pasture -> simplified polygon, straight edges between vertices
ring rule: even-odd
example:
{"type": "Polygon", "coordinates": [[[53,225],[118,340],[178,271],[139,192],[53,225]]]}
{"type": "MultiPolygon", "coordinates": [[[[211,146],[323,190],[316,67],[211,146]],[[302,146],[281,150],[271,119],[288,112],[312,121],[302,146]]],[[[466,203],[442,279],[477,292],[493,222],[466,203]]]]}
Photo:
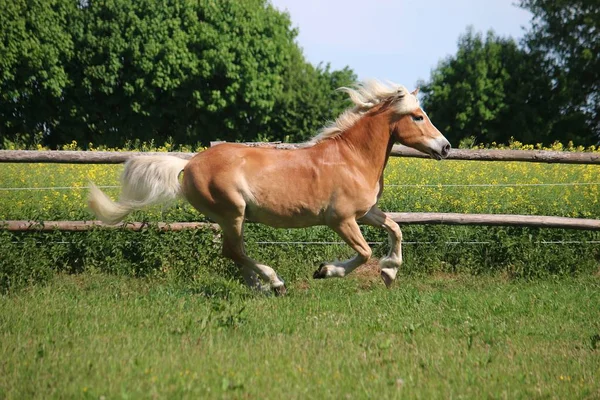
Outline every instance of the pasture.
{"type": "MultiPolygon", "coordinates": [[[[250,224],[247,241],[250,254],[275,266],[288,285],[290,295],[280,298],[256,294],[244,287],[234,267],[220,257],[219,239],[209,230],[159,233],[151,228],[140,232],[94,230],[80,233],[0,233],[0,398],[137,398],[141,397],[214,398],[459,398],[600,398],[600,279],[598,274],[599,232],[541,229],[440,226],[403,226],[405,262],[396,285],[386,291],[372,263],[343,280],[315,281],[309,278],[321,261],[350,256],[351,250],[326,228],[281,231],[250,224]]],[[[392,159],[386,171],[386,191],[379,205],[387,211],[513,213],[600,218],[598,166],[495,163],[392,159]]],[[[83,220],[92,218],[85,208],[85,190],[56,188],[86,186],[88,179],[105,186],[117,185],[121,166],[78,165],[4,164],[0,171],[1,188],[31,187],[41,190],[5,190],[0,192],[0,219],[83,220]]],[[[204,218],[185,204],[133,213],[131,221],[198,221],[204,218]]],[[[369,228],[362,228],[377,257],[387,252],[385,233],[369,228]]],[[[114,196],[117,189],[106,188],[114,196]]]]}
{"type": "Polygon", "coordinates": [[[0,297],[0,397],[7,399],[36,398],[243,398],[255,399],[302,398],[362,399],[371,398],[598,398],[600,394],[600,279],[592,276],[556,280],[510,281],[498,276],[434,275],[401,278],[391,290],[385,289],[377,274],[364,270],[344,280],[313,281],[301,279],[290,285],[289,296],[278,298],[254,294],[240,284],[226,283],[217,294],[207,295],[206,288],[196,283],[175,284],[158,279],[121,277],[103,274],[56,275],[44,286],[33,286],[22,292],[0,297]]]}

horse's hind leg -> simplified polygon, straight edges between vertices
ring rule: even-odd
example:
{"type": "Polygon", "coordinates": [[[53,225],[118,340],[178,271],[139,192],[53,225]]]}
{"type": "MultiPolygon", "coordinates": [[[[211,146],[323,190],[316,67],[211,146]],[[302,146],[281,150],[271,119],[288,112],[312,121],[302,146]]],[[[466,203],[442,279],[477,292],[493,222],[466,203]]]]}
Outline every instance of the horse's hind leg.
{"type": "Polygon", "coordinates": [[[395,280],[398,269],[402,263],[402,255],[401,248],[402,234],[400,228],[397,223],[392,220],[375,205],[360,221],[366,224],[377,227],[381,227],[387,230],[390,248],[388,255],[380,260],[381,276],[388,288],[395,280]]]}
{"type": "Polygon", "coordinates": [[[356,256],[343,262],[323,263],[313,275],[313,278],[318,279],[332,277],[344,277],[358,267],[368,261],[371,255],[371,250],[368,244],[363,237],[359,227],[355,219],[348,219],[335,224],[328,224],[332,229],[336,231],[341,238],[357,252],[356,256]]]}
{"type": "Polygon", "coordinates": [[[272,268],[266,265],[260,264],[247,255],[244,248],[243,237],[243,226],[244,220],[243,216],[238,216],[230,220],[218,222],[223,231],[223,255],[232,260],[241,267],[242,274],[247,284],[252,287],[258,288],[262,287],[257,279],[257,275],[269,284],[276,294],[285,294],[285,284],[272,268]]]}

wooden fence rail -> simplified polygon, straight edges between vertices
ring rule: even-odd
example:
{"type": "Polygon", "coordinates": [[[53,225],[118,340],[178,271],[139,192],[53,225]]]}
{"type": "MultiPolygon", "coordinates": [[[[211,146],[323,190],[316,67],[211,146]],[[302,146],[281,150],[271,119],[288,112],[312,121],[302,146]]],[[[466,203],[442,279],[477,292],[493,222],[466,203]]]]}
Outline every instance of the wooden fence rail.
{"type": "MultiPolygon", "coordinates": [[[[513,215],[497,214],[471,214],[449,213],[402,213],[390,212],[388,216],[401,225],[425,224],[458,225],[503,226],[510,226],[588,230],[600,230],[600,220],[546,216],[513,215]]],[[[214,230],[218,229],[218,225],[204,222],[181,222],[149,224],[138,222],[123,223],[111,226],[96,221],[0,221],[0,229],[16,232],[37,231],[85,231],[97,228],[139,230],[152,226],[161,231],[178,231],[208,227],[214,230]]]]}
{"type": "Polygon", "coordinates": [[[181,158],[188,159],[193,157],[196,153],[172,152],[168,153],[164,152],[143,152],[125,151],[121,152],[103,151],[54,151],[6,150],[0,150],[0,162],[9,163],[56,163],[79,164],[119,164],[125,162],[130,158],[138,156],[159,155],[173,155],[181,158]]]}
{"type": "MultiPolygon", "coordinates": [[[[172,152],[168,153],[162,152],[142,152],[70,151],[39,151],[17,150],[0,150],[0,162],[23,163],[63,163],[86,164],[119,164],[134,156],[166,154],[177,156],[186,159],[190,158],[196,153],[172,152]]],[[[478,149],[474,150],[452,149],[448,157],[449,160],[498,161],[513,161],[547,163],[582,164],[600,164],[600,153],[580,152],[568,152],[537,150],[500,150],[478,149]]],[[[400,157],[429,158],[429,156],[416,150],[400,145],[395,145],[390,155],[400,157]]],[[[283,149],[297,148],[303,146],[298,144],[270,143],[244,143],[249,146],[260,147],[271,147],[283,149]]],[[[219,142],[215,142],[210,144],[218,146],[219,142]]]]}

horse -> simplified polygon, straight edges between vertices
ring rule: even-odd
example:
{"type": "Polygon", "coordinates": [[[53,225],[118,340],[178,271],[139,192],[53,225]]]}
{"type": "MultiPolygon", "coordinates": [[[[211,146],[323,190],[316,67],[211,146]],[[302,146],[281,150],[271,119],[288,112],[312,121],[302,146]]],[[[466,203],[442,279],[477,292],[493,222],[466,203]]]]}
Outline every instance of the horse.
{"type": "Polygon", "coordinates": [[[167,155],[134,157],[125,163],[120,198],[116,203],[91,182],[88,205],[98,219],[108,224],[115,224],[121,221],[132,211],[149,205],[168,202],[181,196],[201,213],[219,225],[222,231],[222,255],[236,263],[246,284],[254,288],[262,288],[262,279],[277,295],[286,293],[285,283],[272,268],[249,257],[245,251],[243,235],[245,221],[257,222],[278,228],[300,228],[325,224],[336,232],[357,253],[353,258],[343,261],[322,263],[312,276],[316,279],[345,276],[370,259],[372,253],[359,228],[359,222],[387,230],[390,248],[388,254],[380,260],[380,275],[387,288],[393,283],[402,260],[401,242],[402,234],[398,225],[376,206],[384,188],[383,174],[393,145],[397,142],[428,154],[438,161],[448,156],[451,146],[422,109],[417,97],[418,89],[410,93],[404,86],[370,79],[351,88],[345,87],[338,89],[346,93],[353,104],[332,123],[321,130],[314,138],[295,149],[252,147],[237,143],[222,143],[197,154],[189,160],[167,155]]]}

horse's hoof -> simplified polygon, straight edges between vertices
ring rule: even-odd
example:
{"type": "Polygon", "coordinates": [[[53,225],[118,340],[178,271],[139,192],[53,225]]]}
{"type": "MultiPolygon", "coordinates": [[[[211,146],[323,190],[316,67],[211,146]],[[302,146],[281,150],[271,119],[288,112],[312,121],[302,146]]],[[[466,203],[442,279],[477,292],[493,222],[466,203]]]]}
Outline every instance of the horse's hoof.
{"type": "Polygon", "coordinates": [[[324,268],[326,264],[325,263],[321,263],[319,267],[313,274],[313,279],[324,279],[326,276],[326,269],[324,268]]]}
{"type": "Polygon", "coordinates": [[[279,297],[279,296],[283,296],[286,295],[287,291],[287,290],[284,284],[281,286],[272,288],[274,294],[279,297]]]}
{"type": "Polygon", "coordinates": [[[390,288],[394,281],[386,272],[382,271],[381,273],[381,277],[387,289],[391,289],[390,288]]]}
{"type": "Polygon", "coordinates": [[[398,270],[397,266],[396,261],[388,259],[389,258],[385,258],[380,261],[381,270],[380,274],[387,288],[389,289],[395,280],[398,270]]]}

